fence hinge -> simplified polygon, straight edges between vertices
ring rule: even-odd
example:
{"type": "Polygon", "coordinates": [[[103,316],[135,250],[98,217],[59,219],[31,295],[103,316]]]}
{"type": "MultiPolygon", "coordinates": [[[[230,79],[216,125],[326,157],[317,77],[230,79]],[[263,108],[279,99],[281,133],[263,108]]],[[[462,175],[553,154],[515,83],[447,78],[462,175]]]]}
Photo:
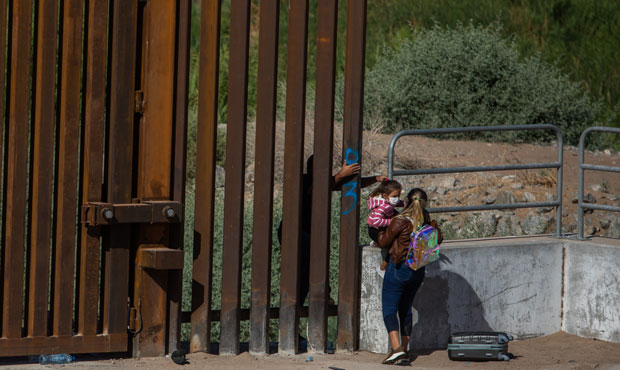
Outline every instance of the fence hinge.
{"type": "Polygon", "coordinates": [[[91,227],[96,226],[126,223],[178,223],[182,222],[183,206],[179,201],[143,201],[127,204],[119,204],[96,202],[88,202],[81,207],[81,222],[87,226],[91,227]]]}
{"type": "Polygon", "coordinates": [[[135,99],[135,112],[138,113],[144,113],[144,94],[142,90],[137,90],[134,95],[135,99]]]}
{"type": "Polygon", "coordinates": [[[138,307],[131,307],[130,299],[128,297],[128,313],[127,317],[128,319],[127,330],[134,335],[138,334],[142,331],[143,325],[141,311],[141,299],[138,300],[138,307]]]}
{"type": "Polygon", "coordinates": [[[128,324],[128,330],[131,331],[135,331],[136,327],[136,321],[137,311],[135,307],[131,307],[129,311],[128,324]]]}

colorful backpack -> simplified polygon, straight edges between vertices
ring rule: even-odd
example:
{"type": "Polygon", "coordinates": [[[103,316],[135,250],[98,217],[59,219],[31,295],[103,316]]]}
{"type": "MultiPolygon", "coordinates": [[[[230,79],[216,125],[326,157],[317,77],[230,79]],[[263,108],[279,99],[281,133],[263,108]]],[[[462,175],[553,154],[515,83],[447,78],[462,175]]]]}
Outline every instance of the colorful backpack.
{"type": "Polygon", "coordinates": [[[411,233],[411,240],[409,245],[405,264],[414,271],[426,265],[439,259],[439,251],[440,247],[438,243],[438,230],[430,225],[424,224],[411,233]]]}

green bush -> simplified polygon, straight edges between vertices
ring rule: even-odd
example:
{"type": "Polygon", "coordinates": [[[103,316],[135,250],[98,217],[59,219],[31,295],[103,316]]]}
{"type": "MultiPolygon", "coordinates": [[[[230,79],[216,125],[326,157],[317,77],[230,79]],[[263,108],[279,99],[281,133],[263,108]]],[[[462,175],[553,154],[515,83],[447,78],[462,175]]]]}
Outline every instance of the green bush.
{"type": "MultiPolygon", "coordinates": [[[[475,126],[510,125],[549,123],[561,127],[567,143],[576,144],[583,129],[594,124],[602,111],[602,104],[594,100],[577,84],[572,82],[555,67],[545,62],[538,55],[522,58],[512,42],[502,38],[500,25],[496,24],[489,27],[482,27],[459,25],[453,28],[444,28],[437,26],[431,29],[414,32],[412,37],[403,41],[396,50],[387,50],[372,69],[367,71],[365,90],[365,124],[367,128],[374,122],[381,122],[384,132],[391,133],[404,129],[475,126]]],[[[540,131],[523,131],[504,133],[476,133],[467,137],[518,142],[545,141],[554,139],[553,133],[540,131]]],[[[463,135],[452,135],[452,137],[466,137],[463,135]]]]}
{"type": "MultiPolygon", "coordinates": [[[[498,0],[396,0],[384,1],[368,1],[366,42],[366,66],[371,70],[382,56],[384,47],[398,48],[402,42],[421,30],[428,30],[438,24],[445,27],[455,27],[461,22],[471,22],[476,25],[488,25],[498,21],[503,23],[501,35],[513,37],[515,47],[522,56],[532,56],[552,63],[603,103],[606,118],[599,121],[619,127],[620,123],[620,75],[617,61],[620,56],[620,48],[616,47],[620,29],[617,25],[620,18],[620,2],[613,0],[516,0],[512,1],[498,0]]],[[[228,70],[230,15],[230,0],[222,0],[220,63],[218,97],[218,122],[226,123],[227,115],[228,70]]],[[[288,26],[288,1],[281,0],[278,66],[278,120],[284,120],[284,112],[288,26]]],[[[248,114],[253,118],[256,102],[256,84],[259,12],[260,1],[252,0],[249,65],[248,114]]],[[[192,8],[192,26],[190,80],[190,107],[197,105],[200,14],[200,3],[195,1],[192,8]]],[[[308,69],[308,90],[314,86],[316,53],[317,0],[309,0],[308,69]]],[[[341,0],[338,4],[338,26],[336,72],[342,78],[345,61],[347,3],[341,0]]],[[[620,149],[620,140],[614,136],[606,140],[607,145],[614,145],[620,149]]],[[[312,94],[308,101],[311,106],[313,99],[312,94]]]]}

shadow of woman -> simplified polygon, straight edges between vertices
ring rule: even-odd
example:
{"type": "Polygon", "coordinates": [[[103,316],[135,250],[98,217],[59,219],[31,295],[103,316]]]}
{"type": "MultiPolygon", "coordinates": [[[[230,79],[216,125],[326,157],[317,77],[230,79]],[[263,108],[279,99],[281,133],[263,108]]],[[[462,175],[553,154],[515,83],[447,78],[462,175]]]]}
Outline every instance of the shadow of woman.
{"type": "Polygon", "coordinates": [[[413,316],[414,324],[409,348],[413,349],[413,353],[424,354],[430,354],[428,350],[447,349],[448,340],[451,333],[462,331],[493,331],[484,316],[484,308],[479,297],[467,280],[460,275],[442,267],[452,264],[449,258],[441,253],[439,261],[427,265],[425,279],[416,296],[413,305],[414,309],[413,316]]]}

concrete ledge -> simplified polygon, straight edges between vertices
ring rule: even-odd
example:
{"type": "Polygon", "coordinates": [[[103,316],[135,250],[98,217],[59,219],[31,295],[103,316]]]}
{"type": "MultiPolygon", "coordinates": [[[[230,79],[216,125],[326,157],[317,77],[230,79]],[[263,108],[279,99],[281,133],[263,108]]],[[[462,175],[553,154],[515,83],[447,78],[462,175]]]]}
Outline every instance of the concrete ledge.
{"type": "MultiPolygon", "coordinates": [[[[414,326],[411,345],[416,349],[445,348],[449,334],[456,331],[477,330],[507,331],[519,339],[546,335],[562,330],[582,336],[620,342],[620,240],[592,240],[587,242],[543,237],[525,237],[521,238],[491,239],[445,242],[442,248],[443,259],[428,266],[425,281],[414,302],[414,326]]],[[[382,279],[376,271],[380,261],[380,252],[378,248],[364,247],[362,255],[362,277],[360,331],[360,349],[375,352],[387,352],[388,342],[381,311],[381,291],[382,279]]]]}
{"type": "Polygon", "coordinates": [[[566,241],[565,272],[565,286],[564,321],[563,330],[570,334],[574,334],[583,337],[600,339],[615,342],[620,342],[620,240],[616,239],[595,238],[587,242],[573,241],[566,241]]]}

